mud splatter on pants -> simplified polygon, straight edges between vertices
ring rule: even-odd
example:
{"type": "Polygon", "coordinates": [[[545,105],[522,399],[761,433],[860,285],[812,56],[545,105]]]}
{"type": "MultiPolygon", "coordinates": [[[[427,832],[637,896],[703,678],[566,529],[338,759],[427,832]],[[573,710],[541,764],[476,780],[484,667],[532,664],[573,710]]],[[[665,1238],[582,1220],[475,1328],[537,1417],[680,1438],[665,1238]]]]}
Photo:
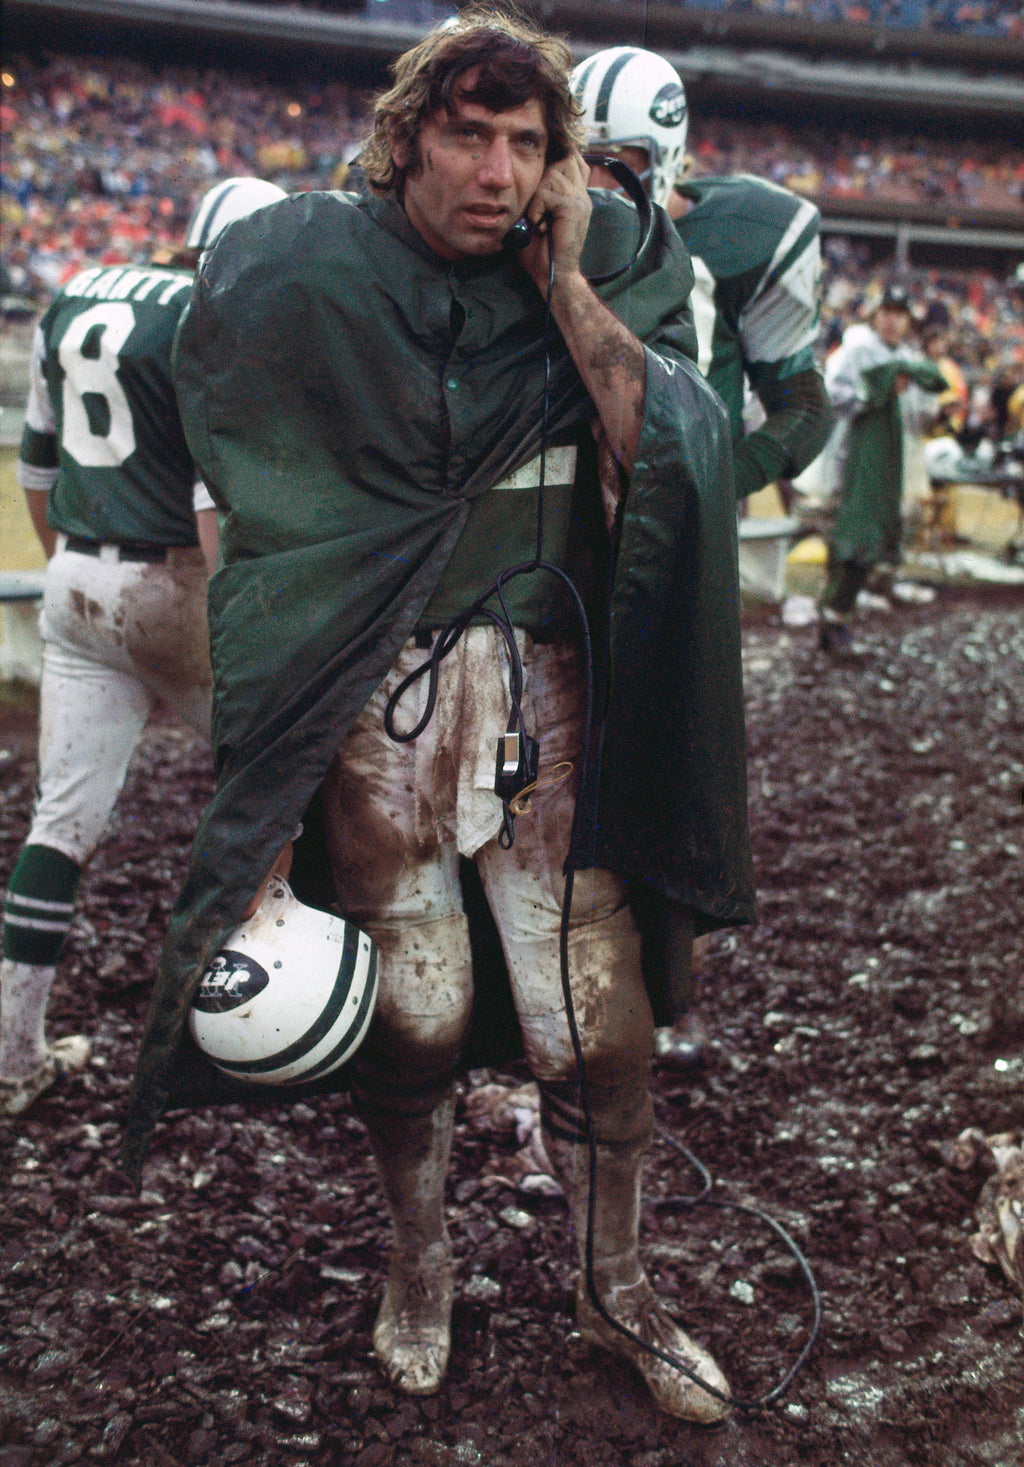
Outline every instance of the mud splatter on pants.
{"type": "MultiPolygon", "coordinates": [[[[516,819],[513,849],[498,846],[502,807],[493,792],[495,750],[508,720],[507,653],[495,628],[471,628],[442,665],[437,709],[425,732],[408,744],[393,743],[384,731],[382,714],[390,691],[427,655],[410,644],[348,735],[328,779],[324,807],[337,898],[344,913],[369,931],[379,945],[381,984],[376,1019],[357,1062],[355,1097],[382,1162],[406,1176],[397,1190],[419,1194],[425,1210],[417,1223],[418,1203],[406,1207],[410,1245],[438,1232],[437,1171],[446,1169],[448,1116],[452,1076],[469,1023],[473,994],[469,938],[458,878],[460,854],[474,859],[501,938],[529,1065],[541,1085],[549,1120],[552,1096],[559,1096],[559,1131],[578,1124],[574,1099],[576,1067],[561,991],[559,946],[563,877],[576,789],[573,777],[534,794],[531,812],[516,819]]],[[[590,869],[576,875],[569,935],[571,987],[600,1141],[641,1151],[650,1134],[649,1070],[654,1024],[641,972],[639,936],[618,876],[590,869]]],[[[541,747],[541,779],[561,761],[579,762],[582,719],[582,679],[576,650],[563,644],[537,644],[522,635],[525,719],[541,747]]],[[[399,708],[397,727],[412,728],[424,705],[425,678],[399,708]]]]}

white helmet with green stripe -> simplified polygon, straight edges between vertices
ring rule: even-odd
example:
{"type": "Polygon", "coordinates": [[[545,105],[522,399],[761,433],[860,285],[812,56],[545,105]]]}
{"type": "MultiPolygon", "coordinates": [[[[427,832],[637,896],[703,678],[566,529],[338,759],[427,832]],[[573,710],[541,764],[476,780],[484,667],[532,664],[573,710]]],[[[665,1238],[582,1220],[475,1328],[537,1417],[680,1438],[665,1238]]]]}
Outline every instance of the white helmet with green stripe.
{"type": "Polygon", "coordinates": [[[644,149],[649,157],[649,174],[643,179],[653,200],[664,206],[681,171],[687,135],[688,117],[685,89],[677,72],[667,61],[651,52],[633,47],[616,47],[597,52],[574,68],[570,87],[582,110],[590,152],[629,146],[644,149]]]}
{"type": "Polygon", "coordinates": [[[206,192],[196,209],[189,224],[185,242],[187,248],[204,250],[210,248],[227,225],[254,212],[261,207],[286,197],[285,191],[268,181],[252,177],[232,177],[217,184],[206,192]]]}
{"type": "Polygon", "coordinates": [[[189,1029],[198,1047],[217,1068],[236,1079],[262,1085],[286,1085],[322,1079],[347,1062],[365,1038],[373,1016],[378,986],[377,946],[355,923],[300,903],[284,880],[272,878],[260,906],[227,940],[205,971],[189,1012],[189,1029]]]}

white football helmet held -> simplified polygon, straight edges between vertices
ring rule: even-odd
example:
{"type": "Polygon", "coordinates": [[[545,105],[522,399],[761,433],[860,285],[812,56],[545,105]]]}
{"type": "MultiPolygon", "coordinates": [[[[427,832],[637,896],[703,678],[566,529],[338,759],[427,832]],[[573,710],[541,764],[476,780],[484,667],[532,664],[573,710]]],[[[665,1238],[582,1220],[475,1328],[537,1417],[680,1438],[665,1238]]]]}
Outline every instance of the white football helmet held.
{"type": "Polygon", "coordinates": [[[677,72],[667,61],[651,52],[633,47],[613,47],[596,53],[574,68],[570,88],[582,109],[589,151],[633,146],[646,150],[649,160],[649,173],[643,179],[653,200],[664,207],[682,168],[688,125],[688,114],[685,90],[677,72]]]}
{"type": "Polygon", "coordinates": [[[287,197],[285,191],[268,181],[253,177],[233,177],[216,184],[204,194],[189,223],[185,241],[186,248],[209,249],[227,225],[254,212],[268,204],[287,197]]]}
{"type": "Polygon", "coordinates": [[[287,1085],[320,1079],[348,1061],[364,1039],[373,1015],[378,985],[377,945],[351,922],[299,903],[284,880],[273,878],[256,913],[235,930],[203,976],[189,1013],[189,1029],[199,1049],[223,1072],[246,1082],[268,1085],[287,1085]]]}

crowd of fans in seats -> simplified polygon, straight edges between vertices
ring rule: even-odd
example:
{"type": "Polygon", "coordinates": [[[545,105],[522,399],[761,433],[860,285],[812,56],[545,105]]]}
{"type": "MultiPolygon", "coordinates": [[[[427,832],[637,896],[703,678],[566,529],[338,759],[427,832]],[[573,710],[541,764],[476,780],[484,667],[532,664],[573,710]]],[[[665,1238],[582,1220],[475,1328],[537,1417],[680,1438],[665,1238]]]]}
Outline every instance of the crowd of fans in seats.
{"type": "Polygon", "coordinates": [[[967,211],[1015,214],[1024,222],[1024,148],[978,138],[944,138],[941,144],[922,136],[876,133],[872,137],[775,122],[750,123],[706,115],[694,120],[690,143],[698,173],[713,174],[749,172],[820,200],[860,199],[910,206],[950,206],[967,211]]]}
{"type": "Polygon", "coordinates": [[[721,13],[741,15],[781,15],[815,24],[841,23],[960,33],[984,36],[1024,38],[1024,18],[1019,4],[1009,0],[943,0],[685,0],[686,5],[721,13]]]}
{"type": "MultiPolygon", "coordinates": [[[[789,18],[806,20],[810,25],[853,24],[1024,39],[1024,16],[1017,0],[673,0],[678,4],[728,15],[783,15],[789,18]]],[[[350,14],[354,11],[392,15],[397,11],[414,16],[425,8],[437,10],[441,7],[429,0],[355,0],[278,0],[279,4],[290,9],[309,9],[350,14]]]]}
{"type": "Polygon", "coordinates": [[[263,176],[290,190],[336,186],[344,174],[338,170],[367,131],[367,94],[337,79],[326,85],[298,84],[288,87],[221,71],[174,67],[155,71],[133,60],[55,58],[40,66],[21,56],[8,59],[0,106],[6,140],[2,170],[3,264],[8,280],[31,297],[50,291],[84,263],[134,261],[179,244],[188,218],[201,195],[218,178],[238,174],[263,176]]]}
{"type": "Polygon", "coordinates": [[[949,334],[953,354],[968,379],[980,380],[1007,369],[1024,381],[1024,266],[1008,279],[982,269],[906,268],[896,274],[891,260],[883,265],[872,259],[870,248],[864,241],[838,235],[826,235],[823,240],[822,325],[818,353],[823,359],[838,342],[845,327],[861,315],[866,305],[877,300],[887,285],[897,282],[908,290],[913,303],[917,337],[936,327],[949,334]]]}
{"type": "MultiPolygon", "coordinates": [[[[290,191],[340,186],[368,126],[369,96],[343,82],[281,84],[209,70],[170,67],[156,72],[133,60],[54,58],[41,65],[16,56],[7,63],[0,106],[6,141],[0,197],[3,224],[2,287],[5,303],[16,297],[37,309],[68,276],[89,263],[141,263],[180,244],[187,220],[202,193],[219,177],[247,173],[271,179],[290,191]]],[[[1024,216],[1024,150],[965,140],[943,145],[913,137],[867,138],[701,117],[690,130],[694,170],[706,174],[749,171],[815,196],[927,201],[940,200],[1024,216]]],[[[1024,299],[1020,290],[981,272],[917,273],[911,281],[923,312],[948,319],[964,369],[979,373],[1024,361],[1024,299]]],[[[828,236],[822,351],[879,279],[854,240],[828,236]]]]}

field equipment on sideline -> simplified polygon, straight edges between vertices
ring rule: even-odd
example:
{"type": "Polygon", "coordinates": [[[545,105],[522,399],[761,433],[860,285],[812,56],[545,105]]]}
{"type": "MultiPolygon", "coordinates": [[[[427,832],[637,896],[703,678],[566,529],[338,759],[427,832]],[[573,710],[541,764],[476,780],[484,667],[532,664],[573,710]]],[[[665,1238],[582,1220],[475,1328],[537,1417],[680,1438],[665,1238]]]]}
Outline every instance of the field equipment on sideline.
{"type": "Polygon", "coordinates": [[[283,880],[273,879],[256,913],[233,932],[204,974],[189,1013],[190,1032],[200,1050],[224,1073],[255,1084],[282,1085],[316,1080],[346,1063],[363,1041],[373,1015],[378,985],[377,948],[371,938],[353,923],[300,903],[283,880]]]}

